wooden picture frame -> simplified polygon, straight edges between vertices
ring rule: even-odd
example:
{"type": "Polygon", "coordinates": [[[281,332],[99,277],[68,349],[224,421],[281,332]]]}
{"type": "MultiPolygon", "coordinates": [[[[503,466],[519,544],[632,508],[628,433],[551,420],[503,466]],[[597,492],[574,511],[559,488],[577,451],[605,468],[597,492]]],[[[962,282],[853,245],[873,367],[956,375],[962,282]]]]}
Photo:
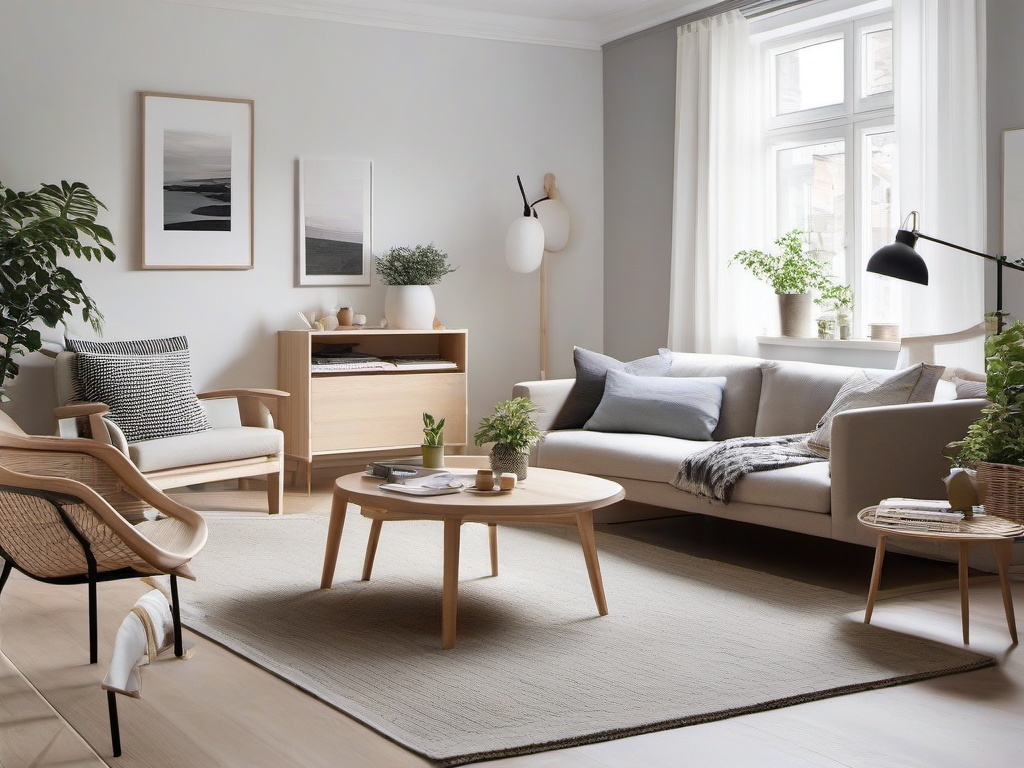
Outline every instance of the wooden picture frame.
{"type": "Polygon", "coordinates": [[[141,91],[143,220],[143,269],[214,269],[237,270],[253,268],[253,101],[141,91]]]}
{"type": "Polygon", "coordinates": [[[348,160],[302,156],[298,161],[298,247],[297,281],[299,286],[314,286],[369,285],[373,266],[371,239],[372,163],[368,160],[348,160]]]}

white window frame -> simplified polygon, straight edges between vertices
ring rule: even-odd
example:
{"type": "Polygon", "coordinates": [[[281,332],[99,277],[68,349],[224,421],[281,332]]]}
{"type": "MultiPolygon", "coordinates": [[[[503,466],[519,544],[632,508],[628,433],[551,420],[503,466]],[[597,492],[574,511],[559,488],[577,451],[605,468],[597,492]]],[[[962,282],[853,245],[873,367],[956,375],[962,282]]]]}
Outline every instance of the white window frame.
{"type": "MultiPolygon", "coordinates": [[[[764,71],[765,103],[768,107],[765,153],[768,187],[766,218],[774,230],[782,231],[778,194],[778,154],[780,150],[830,141],[844,141],[847,185],[845,205],[845,231],[840,239],[847,283],[853,287],[857,304],[854,308],[855,335],[862,336],[867,327],[862,303],[864,282],[863,263],[869,255],[864,251],[870,242],[870,208],[861,203],[866,202],[865,175],[867,157],[864,150],[867,136],[895,131],[894,91],[862,97],[863,34],[892,25],[892,13],[868,14],[786,36],[776,36],[762,43],[761,52],[764,71]],[[775,55],[841,37],[844,41],[844,102],[840,105],[832,105],[781,115],[776,114],[775,55]]],[[[898,180],[894,185],[894,198],[898,206],[898,180]]]]}

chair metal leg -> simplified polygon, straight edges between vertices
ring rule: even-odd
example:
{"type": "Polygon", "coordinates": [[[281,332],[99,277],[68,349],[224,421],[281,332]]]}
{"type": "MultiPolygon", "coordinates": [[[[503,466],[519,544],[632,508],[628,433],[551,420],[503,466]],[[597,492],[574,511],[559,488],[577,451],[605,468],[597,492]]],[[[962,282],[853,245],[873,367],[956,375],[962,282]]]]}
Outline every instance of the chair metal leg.
{"type": "Polygon", "coordinates": [[[89,611],[89,632],[90,654],[90,664],[96,664],[98,660],[97,594],[97,582],[93,577],[88,583],[89,611]]]}
{"type": "Polygon", "coordinates": [[[121,747],[118,716],[116,700],[116,694],[112,691],[107,691],[108,712],[109,718],[113,757],[120,757],[122,753],[121,747]]]}
{"type": "Polygon", "coordinates": [[[0,574],[0,593],[2,593],[13,567],[12,562],[8,560],[5,560],[3,570],[0,574]]]}
{"type": "Polygon", "coordinates": [[[172,605],[171,605],[174,635],[174,652],[176,657],[182,658],[184,654],[181,627],[177,582],[177,578],[175,574],[170,574],[170,581],[172,600],[172,605]]]}

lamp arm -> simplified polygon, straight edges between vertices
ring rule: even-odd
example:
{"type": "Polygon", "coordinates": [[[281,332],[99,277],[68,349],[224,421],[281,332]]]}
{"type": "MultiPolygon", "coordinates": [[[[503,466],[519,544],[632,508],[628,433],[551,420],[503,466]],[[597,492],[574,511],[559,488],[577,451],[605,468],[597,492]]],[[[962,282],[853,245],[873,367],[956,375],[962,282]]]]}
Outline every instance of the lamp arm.
{"type": "Polygon", "coordinates": [[[934,242],[954,249],[972,254],[997,263],[1002,266],[1008,267],[1020,271],[1024,271],[1024,266],[1007,260],[1006,256],[993,256],[943,240],[927,235],[915,230],[913,234],[919,238],[934,242]]]}

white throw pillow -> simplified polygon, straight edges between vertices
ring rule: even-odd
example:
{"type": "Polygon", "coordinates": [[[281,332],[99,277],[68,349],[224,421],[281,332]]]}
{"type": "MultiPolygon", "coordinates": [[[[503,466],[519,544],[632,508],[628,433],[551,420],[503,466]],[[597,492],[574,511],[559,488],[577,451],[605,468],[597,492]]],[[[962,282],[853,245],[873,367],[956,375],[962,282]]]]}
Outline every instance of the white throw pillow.
{"type": "Polygon", "coordinates": [[[807,439],[807,448],[823,456],[829,456],[830,450],[832,421],[837,413],[861,408],[929,402],[934,398],[935,389],[944,370],[943,366],[932,365],[921,363],[910,368],[899,370],[889,376],[879,379],[872,379],[860,370],[851,375],[843,385],[831,405],[807,439]]]}

